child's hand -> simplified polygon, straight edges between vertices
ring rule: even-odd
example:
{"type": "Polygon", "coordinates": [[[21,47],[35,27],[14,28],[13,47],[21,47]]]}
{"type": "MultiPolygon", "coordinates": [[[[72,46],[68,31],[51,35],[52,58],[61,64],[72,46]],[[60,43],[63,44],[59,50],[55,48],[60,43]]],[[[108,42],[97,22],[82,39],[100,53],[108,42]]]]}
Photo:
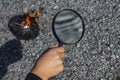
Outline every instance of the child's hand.
{"type": "Polygon", "coordinates": [[[38,76],[44,80],[48,80],[49,78],[54,76],[63,71],[64,68],[63,63],[63,58],[65,57],[64,48],[62,47],[51,47],[53,48],[44,53],[43,54],[38,60],[35,65],[31,72],[32,73],[36,74],[38,76]]]}

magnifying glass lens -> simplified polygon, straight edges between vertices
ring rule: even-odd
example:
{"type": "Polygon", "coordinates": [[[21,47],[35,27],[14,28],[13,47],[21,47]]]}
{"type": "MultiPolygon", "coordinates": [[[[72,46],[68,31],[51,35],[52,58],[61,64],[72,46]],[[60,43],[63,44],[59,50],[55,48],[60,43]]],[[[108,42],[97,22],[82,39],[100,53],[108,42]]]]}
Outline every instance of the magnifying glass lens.
{"type": "Polygon", "coordinates": [[[56,17],[54,21],[54,31],[56,35],[59,40],[60,41],[67,44],[72,44],[78,42],[81,37],[82,37],[83,33],[83,21],[79,14],[71,10],[64,10],[60,12],[56,15],[56,17]]]}

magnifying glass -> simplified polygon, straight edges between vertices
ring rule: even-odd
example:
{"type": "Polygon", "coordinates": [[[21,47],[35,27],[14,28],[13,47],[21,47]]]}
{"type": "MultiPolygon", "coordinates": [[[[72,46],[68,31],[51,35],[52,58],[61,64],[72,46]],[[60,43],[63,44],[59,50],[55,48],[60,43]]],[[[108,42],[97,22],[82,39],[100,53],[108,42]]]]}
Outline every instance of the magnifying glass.
{"type": "Polygon", "coordinates": [[[56,38],[59,43],[59,46],[62,46],[63,44],[67,45],[76,44],[81,40],[84,34],[85,29],[84,24],[84,22],[82,18],[79,13],[71,9],[65,9],[63,10],[58,12],[55,16],[53,20],[52,25],[53,34],[54,34],[56,38]]]}

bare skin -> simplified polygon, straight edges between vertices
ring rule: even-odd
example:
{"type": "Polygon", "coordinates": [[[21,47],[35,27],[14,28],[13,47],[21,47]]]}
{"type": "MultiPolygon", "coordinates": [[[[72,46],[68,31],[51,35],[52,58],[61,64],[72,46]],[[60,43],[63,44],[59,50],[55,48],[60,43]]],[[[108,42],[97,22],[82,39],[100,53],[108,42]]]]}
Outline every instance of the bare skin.
{"type": "Polygon", "coordinates": [[[31,72],[31,73],[35,74],[41,78],[43,79],[41,80],[47,80],[52,77],[58,74],[63,71],[64,68],[63,63],[63,58],[65,57],[64,48],[62,47],[53,46],[49,48],[51,48],[51,49],[44,53],[43,54],[37,61],[34,67],[31,72]]]}

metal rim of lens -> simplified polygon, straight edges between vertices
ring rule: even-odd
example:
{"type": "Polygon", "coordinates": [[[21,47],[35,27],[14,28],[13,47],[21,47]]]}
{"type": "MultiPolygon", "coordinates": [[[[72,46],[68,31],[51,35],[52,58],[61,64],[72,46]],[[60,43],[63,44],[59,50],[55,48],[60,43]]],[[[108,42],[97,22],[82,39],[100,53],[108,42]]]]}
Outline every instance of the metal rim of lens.
{"type": "Polygon", "coordinates": [[[52,26],[52,31],[58,42],[62,43],[63,44],[69,45],[78,43],[82,38],[84,34],[85,30],[85,27],[83,19],[79,13],[74,10],[70,9],[64,9],[60,11],[55,15],[54,19],[53,17],[52,26]],[[80,38],[78,39],[79,40],[74,43],[67,43],[60,39],[57,35],[55,29],[55,25],[54,25],[56,18],[61,12],[66,11],[68,11],[66,10],[71,11],[78,15],[79,18],[81,19],[83,28],[82,34],[80,38]]]}

